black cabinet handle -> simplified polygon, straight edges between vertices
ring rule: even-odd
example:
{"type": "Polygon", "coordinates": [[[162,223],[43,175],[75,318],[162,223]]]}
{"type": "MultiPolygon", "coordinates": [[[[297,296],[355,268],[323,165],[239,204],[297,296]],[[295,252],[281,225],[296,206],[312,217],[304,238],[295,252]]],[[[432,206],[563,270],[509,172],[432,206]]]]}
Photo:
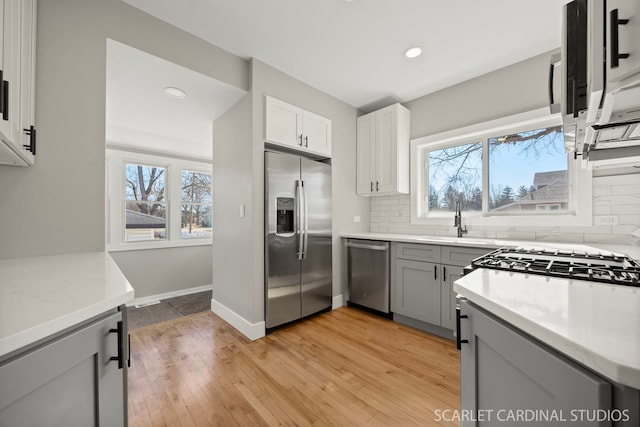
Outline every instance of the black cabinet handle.
{"type": "Polygon", "coordinates": [[[34,155],[36,154],[36,131],[35,127],[32,125],[27,129],[23,129],[24,132],[30,137],[29,140],[29,144],[27,145],[23,145],[23,147],[34,155]]]}
{"type": "Polygon", "coordinates": [[[299,145],[302,146],[303,144],[303,136],[301,133],[298,138],[299,140],[299,145]]]}
{"type": "Polygon", "coordinates": [[[305,145],[304,143],[305,147],[308,147],[308,136],[305,136],[305,145]]]}
{"type": "Polygon", "coordinates": [[[109,329],[109,333],[117,333],[117,341],[118,349],[117,351],[118,355],[116,356],[111,356],[109,360],[118,362],[118,368],[122,370],[124,363],[123,338],[124,326],[122,321],[117,321],[117,328],[113,328],[109,329]]]}
{"type": "Polygon", "coordinates": [[[380,182],[376,181],[376,191],[379,191],[379,183],[380,182]]]}
{"type": "Polygon", "coordinates": [[[611,49],[611,68],[617,68],[619,65],[619,59],[624,59],[629,57],[629,53],[619,53],[619,33],[618,29],[619,25],[625,25],[630,21],[627,19],[619,19],[618,14],[618,9],[613,9],[610,13],[610,21],[611,23],[610,27],[611,49]]]}
{"type": "Polygon", "coordinates": [[[435,265],[434,268],[434,280],[437,280],[437,265],[435,265]]]}
{"type": "Polygon", "coordinates": [[[5,100],[3,90],[4,85],[1,82],[3,82],[3,70],[0,70],[0,109],[0,113],[3,113],[5,109],[5,100]]]}
{"type": "Polygon", "coordinates": [[[2,84],[2,99],[3,109],[2,114],[5,121],[9,120],[9,82],[3,79],[2,84]]]}
{"type": "Polygon", "coordinates": [[[129,333],[128,336],[128,354],[127,363],[127,367],[131,367],[131,337],[129,333]]]}
{"type": "Polygon", "coordinates": [[[456,346],[458,350],[461,350],[461,344],[464,343],[468,343],[469,341],[465,339],[466,340],[461,340],[461,319],[464,318],[468,318],[468,315],[461,315],[461,311],[460,307],[456,307],[456,346]]]}
{"type": "Polygon", "coordinates": [[[446,278],[446,266],[443,266],[443,280],[445,283],[447,279],[446,278]]]}
{"type": "Polygon", "coordinates": [[[370,185],[370,191],[373,192],[373,183],[371,180],[370,185]]]}

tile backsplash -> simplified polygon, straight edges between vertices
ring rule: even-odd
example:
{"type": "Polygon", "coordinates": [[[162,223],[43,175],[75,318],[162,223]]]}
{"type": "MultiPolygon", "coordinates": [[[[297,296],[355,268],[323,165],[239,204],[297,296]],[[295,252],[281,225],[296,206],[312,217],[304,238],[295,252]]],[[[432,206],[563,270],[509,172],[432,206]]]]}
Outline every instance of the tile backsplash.
{"type": "MultiPolygon", "coordinates": [[[[640,228],[640,174],[621,175],[597,177],[593,177],[593,225],[588,227],[550,226],[470,226],[468,237],[565,242],[586,243],[639,244],[640,238],[631,234],[640,228]]],[[[423,225],[412,225],[410,221],[411,209],[410,195],[372,197],[370,203],[370,232],[454,236],[456,232],[453,226],[447,227],[423,225]]]]}

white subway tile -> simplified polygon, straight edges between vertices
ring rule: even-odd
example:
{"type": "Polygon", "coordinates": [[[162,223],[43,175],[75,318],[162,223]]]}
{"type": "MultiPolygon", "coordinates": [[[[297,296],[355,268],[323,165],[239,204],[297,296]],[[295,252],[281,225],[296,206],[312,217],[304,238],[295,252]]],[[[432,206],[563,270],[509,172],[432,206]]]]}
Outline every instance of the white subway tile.
{"type": "Polygon", "coordinates": [[[607,196],[599,196],[593,198],[593,205],[627,205],[640,204],[640,195],[636,196],[632,195],[611,195],[607,196]]]}
{"type": "Polygon", "coordinates": [[[610,215],[612,212],[612,206],[610,205],[594,205],[593,208],[593,212],[592,210],[593,215],[610,215]]]}
{"type": "Polygon", "coordinates": [[[631,204],[629,205],[612,205],[611,208],[611,213],[614,214],[640,214],[640,204],[631,204]]]}
{"type": "Polygon", "coordinates": [[[562,242],[577,243],[582,243],[584,238],[583,234],[571,233],[536,233],[536,241],[562,242]]]}
{"type": "Polygon", "coordinates": [[[640,184],[640,173],[635,174],[616,175],[601,177],[593,177],[593,183],[594,187],[599,186],[605,185],[609,185],[640,184]]]}
{"type": "Polygon", "coordinates": [[[497,239],[520,240],[533,241],[536,237],[536,232],[514,232],[516,231],[507,232],[499,231],[495,234],[497,239]]]}
{"type": "Polygon", "coordinates": [[[517,226],[516,231],[543,233],[554,233],[558,232],[559,227],[557,226],[517,226]]]}
{"type": "Polygon", "coordinates": [[[611,187],[611,195],[640,195],[640,184],[633,184],[631,185],[619,185],[611,187]]]}
{"type": "Polygon", "coordinates": [[[621,214],[623,215],[619,215],[619,224],[622,225],[636,225],[640,226],[640,214],[635,215],[631,215],[621,214]]]}
{"type": "Polygon", "coordinates": [[[639,228],[640,228],[640,225],[634,224],[628,224],[626,225],[616,225],[612,226],[612,234],[624,235],[633,233],[633,232],[639,228]]]}
{"type": "Polygon", "coordinates": [[[622,235],[612,234],[608,235],[596,234],[590,234],[584,233],[584,243],[598,243],[621,244],[632,244],[635,237],[628,235],[622,235]]]}
{"type": "Polygon", "coordinates": [[[608,196],[612,194],[611,191],[611,186],[602,186],[596,187],[594,186],[592,191],[592,195],[593,197],[602,196],[608,196]]]}
{"type": "Polygon", "coordinates": [[[611,234],[611,225],[598,225],[600,226],[580,227],[575,227],[563,226],[558,228],[558,232],[563,233],[579,233],[584,234],[582,233],[601,234],[611,234]]]}

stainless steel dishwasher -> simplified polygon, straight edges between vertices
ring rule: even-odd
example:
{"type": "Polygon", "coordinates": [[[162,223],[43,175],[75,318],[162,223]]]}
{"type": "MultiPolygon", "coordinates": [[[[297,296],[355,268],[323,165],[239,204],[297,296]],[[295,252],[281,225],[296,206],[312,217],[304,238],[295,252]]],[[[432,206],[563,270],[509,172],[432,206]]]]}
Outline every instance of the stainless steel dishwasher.
{"type": "Polygon", "coordinates": [[[386,314],[390,314],[389,263],[389,242],[381,241],[357,239],[346,239],[347,251],[348,289],[349,293],[348,304],[360,306],[378,311],[386,314]]]}

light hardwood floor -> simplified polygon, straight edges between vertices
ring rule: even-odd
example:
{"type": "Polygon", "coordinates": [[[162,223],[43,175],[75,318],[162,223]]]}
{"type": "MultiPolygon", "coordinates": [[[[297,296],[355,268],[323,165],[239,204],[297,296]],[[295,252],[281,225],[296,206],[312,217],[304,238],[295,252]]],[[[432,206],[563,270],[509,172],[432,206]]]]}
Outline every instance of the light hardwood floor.
{"type": "Polygon", "coordinates": [[[310,426],[402,426],[459,425],[454,422],[437,422],[436,410],[459,410],[459,356],[454,343],[355,309],[344,307],[302,321],[276,331],[262,339],[251,342],[211,312],[203,312],[131,331],[132,366],[129,370],[129,426],[260,426],[287,425],[310,426]]]}

